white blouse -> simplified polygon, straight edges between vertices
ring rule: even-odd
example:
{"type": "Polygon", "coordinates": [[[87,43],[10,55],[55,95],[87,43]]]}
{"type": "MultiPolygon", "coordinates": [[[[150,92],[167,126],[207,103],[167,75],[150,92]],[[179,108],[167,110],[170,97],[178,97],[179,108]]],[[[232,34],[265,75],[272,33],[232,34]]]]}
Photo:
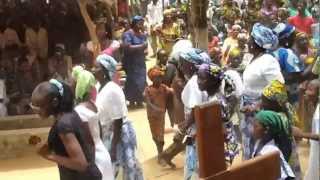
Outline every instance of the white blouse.
{"type": "Polygon", "coordinates": [[[268,54],[264,54],[251,62],[252,63],[248,64],[243,74],[244,92],[244,94],[253,98],[260,98],[261,95],[264,88],[273,80],[278,80],[283,83],[284,83],[284,79],[282,74],[281,71],[279,63],[272,55],[268,54]]]}

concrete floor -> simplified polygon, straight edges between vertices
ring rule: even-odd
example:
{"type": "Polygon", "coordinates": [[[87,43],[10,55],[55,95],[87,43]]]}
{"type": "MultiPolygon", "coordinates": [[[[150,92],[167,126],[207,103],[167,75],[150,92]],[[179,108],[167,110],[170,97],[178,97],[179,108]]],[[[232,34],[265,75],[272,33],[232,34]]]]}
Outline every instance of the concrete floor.
{"type": "MultiPolygon", "coordinates": [[[[129,111],[129,117],[132,121],[134,126],[137,133],[138,143],[138,156],[139,160],[142,164],[145,178],[147,180],[176,180],[183,179],[184,153],[179,154],[173,161],[177,166],[177,170],[172,170],[167,167],[162,167],[156,163],[156,148],[152,140],[148,122],[145,109],[129,111]]],[[[31,154],[26,157],[14,159],[6,160],[0,160],[0,180],[55,180],[59,179],[58,172],[55,164],[47,161],[41,158],[35,154],[31,154]]],[[[304,173],[307,167],[308,155],[308,145],[304,142],[300,144],[300,159],[304,173]]],[[[172,142],[173,133],[167,133],[165,137],[166,146],[172,142]]],[[[147,61],[147,66],[149,67],[153,65],[155,61],[147,61]]],[[[169,128],[169,122],[167,118],[166,126],[169,128]]],[[[235,163],[239,163],[241,158],[238,158],[235,163]]]]}

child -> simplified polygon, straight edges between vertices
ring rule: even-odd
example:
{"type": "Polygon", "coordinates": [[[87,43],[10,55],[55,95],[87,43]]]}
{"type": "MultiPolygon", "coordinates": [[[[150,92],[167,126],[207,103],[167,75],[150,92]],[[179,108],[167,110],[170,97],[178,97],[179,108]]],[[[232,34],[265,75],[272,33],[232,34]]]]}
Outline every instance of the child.
{"type": "Polygon", "coordinates": [[[157,147],[158,155],[158,162],[159,164],[161,159],[160,156],[163,150],[164,142],[165,115],[166,109],[166,105],[168,98],[169,95],[172,94],[172,90],[162,83],[163,75],[164,77],[164,72],[158,67],[153,67],[148,71],[148,75],[149,79],[154,83],[146,88],[144,92],[144,96],[147,104],[147,114],[152,135],[154,141],[157,147]]]}
{"type": "Polygon", "coordinates": [[[253,126],[253,136],[256,141],[252,154],[252,158],[258,156],[267,154],[275,151],[280,153],[280,159],[281,175],[279,178],[280,180],[295,179],[295,176],[291,168],[288,163],[288,160],[291,153],[292,149],[290,149],[291,145],[290,132],[291,125],[289,121],[284,114],[278,113],[277,112],[264,110],[259,112],[256,116],[253,126]]]}

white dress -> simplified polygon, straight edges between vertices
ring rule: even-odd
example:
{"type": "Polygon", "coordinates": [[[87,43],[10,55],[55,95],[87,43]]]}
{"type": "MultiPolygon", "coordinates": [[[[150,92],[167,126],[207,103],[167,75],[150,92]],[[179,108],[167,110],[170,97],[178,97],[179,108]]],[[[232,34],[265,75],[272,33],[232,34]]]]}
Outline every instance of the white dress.
{"type": "Polygon", "coordinates": [[[95,162],[100,171],[102,175],[102,180],[114,180],[114,177],[112,167],[111,159],[108,151],[104,145],[100,137],[100,132],[98,115],[94,112],[86,107],[82,105],[78,105],[75,109],[75,110],[78,114],[83,122],[88,122],[91,134],[95,144],[95,162]]]}
{"type": "Polygon", "coordinates": [[[274,140],[272,140],[270,141],[262,147],[262,148],[258,153],[257,151],[258,143],[259,145],[260,141],[257,141],[255,145],[253,155],[255,155],[251,158],[253,158],[256,156],[266,155],[267,154],[273,152],[278,152],[280,153],[280,157],[281,177],[277,180],[284,180],[289,177],[291,177],[295,178],[295,176],[290,166],[286,160],[285,159],[282,152],[281,151],[275,144],[274,140]]]}
{"type": "MultiPolygon", "coordinates": [[[[308,168],[305,175],[304,180],[320,180],[320,142],[314,141],[312,140],[310,144],[310,148],[309,163],[308,168]]],[[[312,132],[318,134],[320,133],[320,130],[319,107],[320,109],[319,105],[318,105],[314,114],[312,126],[312,132]]]]}

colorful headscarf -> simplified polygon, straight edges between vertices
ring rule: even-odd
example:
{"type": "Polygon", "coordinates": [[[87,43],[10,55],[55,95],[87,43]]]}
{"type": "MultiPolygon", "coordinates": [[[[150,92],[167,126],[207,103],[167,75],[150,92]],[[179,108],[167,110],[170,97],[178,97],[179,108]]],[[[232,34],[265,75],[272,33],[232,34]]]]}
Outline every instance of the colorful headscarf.
{"type": "Polygon", "coordinates": [[[156,77],[160,77],[165,75],[164,71],[159,67],[154,67],[150,69],[149,68],[148,75],[149,78],[152,82],[156,77]]]}
{"type": "Polygon", "coordinates": [[[262,94],[267,98],[270,100],[280,103],[278,104],[283,107],[288,101],[287,89],[286,88],[285,84],[284,84],[277,80],[273,80],[269,85],[265,87],[262,94]]]}
{"type": "Polygon", "coordinates": [[[256,44],[262,48],[268,50],[274,50],[278,45],[278,38],[273,31],[269,28],[265,26],[260,23],[255,23],[257,24],[254,24],[251,34],[256,44]]]}
{"type": "Polygon", "coordinates": [[[267,130],[272,139],[274,139],[275,142],[284,155],[286,160],[288,160],[290,156],[292,148],[291,147],[292,137],[291,130],[292,126],[285,114],[279,113],[272,111],[265,110],[258,112],[256,115],[256,120],[264,126],[267,130]]]}
{"type": "Polygon", "coordinates": [[[132,19],[132,25],[135,25],[139,22],[144,20],[145,19],[141,16],[136,15],[136,17],[135,15],[132,19]]]}
{"type": "Polygon", "coordinates": [[[196,65],[200,65],[204,63],[210,63],[211,61],[210,56],[205,52],[199,49],[193,48],[191,48],[183,52],[181,52],[180,57],[181,58],[186,61],[192,63],[196,65]]]}
{"type": "Polygon", "coordinates": [[[295,31],[295,27],[289,24],[280,23],[272,30],[278,35],[278,39],[280,40],[286,38],[287,38],[295,31]]]}
{"type": "MultiPolygon", "coordinates": [[[[72,73],[72,77],[75,79],[76,83],[75,96],[76,100],[80,101],[85,99],[87,96],[91,94],[92,90],[95,86],[96,82],[94,75],[90,72],[86,70],[81,66],[75,66],[73,69],[72,73]]],[[[91,98],[94,99],[94,97],[91,98]]]]}
{"type": "Polygon", "coordinates": [[[97,60],[98,64],[99,63],[108,71],[109,75],[110,78],[113,79],[114,75],[116,72],[116,67],[118,63],[117,62],[113,57],[105,54],[101,54],[103,55],[99,55],[96,60],[97,60]]]}
{"type": "Polygon", "coordinates": [[[224,74],[222,68],[217,65],[212,63],[210,64],[205,63],[201,65],[200,66],[198,70],[199,74],[200,73],[206,74],[210,79],[221,80],[219,81],[223,80],[224,76],[224,74]]]}
{"type": "Polygon", "coordinates": [[[298,115],[295,109],[288,101],[288,97],[287,90],[285,84],[284,84],[277,80],[273,80],[269,85],[265,87],[262,94],[263,94],[263,96],[272,101],[277,102],[280,106],[282,108],[286,111],[286,115],[287,115],[289,120],[296,126],[301,127],[303,126],[301,121],[299,120],[298,115]]]}

